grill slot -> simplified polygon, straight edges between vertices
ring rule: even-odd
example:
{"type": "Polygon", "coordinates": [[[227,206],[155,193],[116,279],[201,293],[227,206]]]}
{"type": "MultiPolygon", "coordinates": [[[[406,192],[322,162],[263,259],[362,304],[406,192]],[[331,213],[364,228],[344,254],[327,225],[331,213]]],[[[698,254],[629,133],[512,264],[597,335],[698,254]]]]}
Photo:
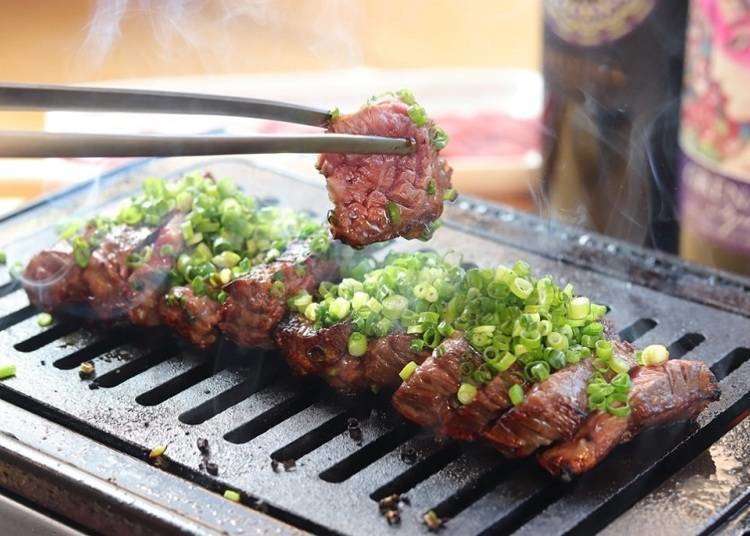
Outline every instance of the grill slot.
{"type": "Polygon", "coordinates": [[[243,382],[202,403],[202,404],[183,413],[178,417],[181,422],[192,425],[198,425],[217,415],[230,407],[235,405],[266,386],[255,379],[251,379],[243,382]]]}
{"type": "Polygon", "coordinates": [[[378,501],[392,494],[401,494],[406,492],[416,485],[433,475],[458,458],[461,454],[461,449],[457,443],[452,443],[423,459],[384,485],[375,490],[370,496],[374,500],[378,501]]]}
{"type": "Polygon", "coordinates": [[[151,352],[141,357],[137,357],[122,365],[97,377],[93,383],[101,387],[108,388],[115,387],[132,378],[169,359],[176,355],[176,350],[169,350],[162,348],[151,352]]]}
{"type": "Polygon", "coordinates": [[[323,445],[335,437],[343,433],[347,428],[347,422],[355,413],[351,411],[347,411],[332,418],[283,447],[275,451],[271,454],[271,458],[277,461],[297,460],[323,445]]]}
{"type": "Polygon", "coordinates": [[[260,415],[224,435],[224,439],[230,442],[239,444],[248,442],[252,440],[277,425],[304,410],[311,405],[318,394],[317,391],[307,391],[296,394],[284,401],[274,406],[260,415]]]}
{"type": "Polygon", "coordinates": [[[712,371],[720,381],[732,373],[750,359],[750,349],[742,347],[736,348],[724,356],[721,360],[714,364],[711,368],[712,371]]]}
{"type": "Polygon", "coordinates": [[[38,311],[33,306],[29,305],[2,317],[0,317],[0,331],[7,329],[33,316],[38,311]]]}
{"type": "Polygon", "coordinates": [[[403,424],[388,432],[376,439],[346,458],[320,473],[320,478],[328,482],[337,483],[343,482],[366,467],[415,436],[417,432],[416,428],[407,424],[403,424]]]}
{"type": "Polygon", "coordinates": [[[83,363],[91,360],[124,344],[126,338],[124,334],[119,333],[112,334],[103,339],[94,342],[54,362],[55,367],[65,370],[73,369],[79,366],[83,363]]]}
{"type": "Polygon", "coordinates": [[[687,333],[671,344],[668,349],[670,357],[674,359],[683,357],[689,352],[694,349],[704,341],[705,341],[705,336],[699,333],[687,333]]]}
{"type": "MultiPolygon", "coordinates": [[[[65,316],[45,330],[32,319],[35,312],[17,286],[0,287],[0,351],[19,365],[18,376],[0,383],[0,398],[142,460],[156,443],[170,445],[160,468],[220,494],[227,488],[241,491],[244,504],[316,533],[358,534],[365,527],[374,534],[391,532],[374,502],[393,493],[407,493],[412,505],[403,507],[399,536],[425,533],[420,516],[431,509],[448,519],[441,534],[582,533],[599,531],[662,483],[672,479],[741,420],[750,407],[750,334],[747,329],[750,307],[747,285],[666,258],[647,263],[648,253],[528,216],[467,201],[459,207],[446,207],[444,227],[435,236],[435,251],[461,251],[468,264],[512,263],[522,257],[540,272],[563,277],[607,307],[623,338],[644,344],[672,342],[670,353],[705,360],[722,380],[723,399],[709,408],[695,427],[675,426],[646,434],[619,448],[601,466],[570,485],[558,483],[541,470],[533,460],[505,461],[495,452],[480,445],[435,442],[426,430],[415,430],[391,414],[387,396],[342,400],[318,383],[293,382],[274,353],[244,352],[224,343],[213,358],[195,354],[165,335],[150,337],[153,332],[129,331],[118,343],[65,316]],[[82,358],[97,360],[98,378],[89,383],[46,363],[58,363],[72,369],[82,358]],[[210,439],[212,460],[219,465],[219,480],[200,469],[196,438],[210,439]],[[272,472],[269,461],[303,457],[294,472],[272,472]],[[347,433],[347,418],[359,416],[364,445],[357,445],[347,433]],[[406,448],[414,448],[416,463],[407,463],[400,454],[406,448]]],[[[217,175],[244,178],[246,188],[261,197],[284,193],[284,203],[324,213],[327,205],[325,189],[279,175],[227,162],[210,165],[217,175]]],[[[232,516],[213,508],[205,526],[223,522],[230,528],[232,516]]],[[[37,228],[56,219],[41,210],[30,213],[37,228]]],[[[40,242],[32,236],[15,247],[34,252],[40,242]]],[[[184,497],[193,486],[179,486],[162,495],[184,497]]],[[[626,525],[629,532],[652,530],[646,515],[642,526],[626,525]]],[[[415,249],[421,244],[401,241],[395,247],[415,249]]],[[[660,498],[664,511],[673,507],[668,496],[660,498]]],[[[132,175],[165,175],[160,169],[132,175]]],[[[113,183],[99,185],[105,198],[113,183]]],[[[121,179],[115,194],[128,192],[121,179]]],[[[15,223],[11,219],[0,223],[6,230],[15,223]]],[[[160,489],[158,478],[147,486],[160,489]]],[[[700,530],[711,528],[708,517],[700,530]]]]}
{"type": "Polygon", "coordinates": [[[620,331],[618,336],[623,340],[632,343],[656,327],[657,323],[656,321],[650,318],[641,318],[620,331]]]}
{"type": "Polygon", "coordinates": [[[179,375],[136,397],[136,402],[144,406],[155,406],[162,403],[183,391],[193,386],[210,377],[217,372],[219,372],[223,367],[217,368],[217,365],[211,362],[207,362],[198,365],[179,375]]]}
{"type": "Polygon", "coordinates": [[[22,352],[33,352],[61,338],[71,334],[79,330],[79,327],[71,323],[60,323],[55,325],[14,345],[15,349],[22,352]]]}

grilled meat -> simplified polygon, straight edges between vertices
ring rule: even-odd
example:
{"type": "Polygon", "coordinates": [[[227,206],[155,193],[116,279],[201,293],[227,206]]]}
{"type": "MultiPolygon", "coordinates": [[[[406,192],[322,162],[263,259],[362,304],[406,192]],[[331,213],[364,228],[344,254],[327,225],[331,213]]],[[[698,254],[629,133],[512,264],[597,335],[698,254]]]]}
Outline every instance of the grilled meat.
{"type": "Polygon", "coordinates": [[[305,240],[290,245],[278,260],[255,268],[247,275],[231,282],[225,289],[229,295],[222,309],[221,331],[238,344],[250,347],[272,345],[272,331],[283,318],[287,311],[287,300],[302,291],[314,293],[321,281],[334,279],[338,272],[338,267],[333,261],[314,255],[305,240]]]}
{"type": "MultiPolygon", "coordinates": [[[[83,277],[84,269],[76,262],[71,244],[63,240],[48,249],[42,251],[33,256],[27,265],[22,275],[22,284],[32,305],[46,311],[55,311],[74,304],[85,302],[88,292],[88,287],[83,277]]],[[[87,226],[82,235],[86,240],[94,231],[94,226],[87,226]]]]}
{"type": "Polygon", "coordinates": [[[112,228],[107,234],[97,249],[92,252],[88,264],[83,273],[83,278],[88,287],[88,299],[90,305],[99,319],[107,321],[118,320],[127,315],[129,302],[130,288],[128,284],[128,279],[132,272],[132,268],[128,266],[128,258],[147,244],[153,236],[153,229],[145,227],[133,227],[121,225],[112,228]]]}
{"type": "Polygon", "coordinates": [[[507,392],[513,384],[524,384],[522,371],[516,364],[477,389],[477,395],[471,403],[462,406],[457,400],[456,393],[462,381],[462,376],[482,365],[483,360],[463,337],[457,336],[447,340],[398,388],[392,400],[395,407],[404,417],[422,426],[432,427],[438,436],[445,436],[460,440],[473,440],[478,438],[486,425],[498,416],[511,405],[507,392]]]}
{"type": "MultiPolygon", "coordinates": [[[[546,381],[535,384],[528,392],[523,402],[503,414],[487,429],[483,432],[482,437],[507,457],[516,458],[529,456],[538,449],[559,441],[572,437],[588,415],[588,403],[587,388],[589,380],[594,371],[592,357],[553,373],[546,381]]],[[[616,355],[627,362],[633,364],[634,349],[629,343],[615,342],[613,348],[616,355]]]]}
{"type": "Polygon", "coordinates": [[[318,375],[340,392],[355,393],[370,387],[378,389],[395,387],[401,381],[398,374],[405,365],[411,361],[421,363],[427,356],[427,352],[416,352],[410,348],[412,337],[402,332],[395,332],[381,338],[369,342],[367,352],[359,357],[351,356],[348,351],[348,339],[354,329],[350,323],[340,323],[329,327],[317,329],[306,319],[300,315],[294,313],[280,323],[274,334],[275,340],[294,373],[301,376],[318,375]]]}
{"type": "Polygon", "coordinates": [[[196,295],[190,287],[180,286],[171,289],[169,295],[161,300],[159,306],[159,314],[162,322],[171,328],[198,348],[205,349],[214,344],[219,336],[218,325],[221,319],[221,305],[207,295],[196,295]]]}
{"type": "Polygon", "coordinates": [[[440,348],[441,356],[437,349],[398,389],[394,395],[392,402],[399,413],[409,420],[422,426],[440,429],[457,406],[456,393],[461,383],[462,366],[477,367],[483,362],[480,357],[463,337],[458,336],[443,342],[440,348]]]}
{"type": "Polygon", "coordinates": [[[431,141],[431,129],[435,127],[430,120],[418,127],[409,115],[408,106],[401,101],[393,100],[366,106],[354,114],[342,116],[332,121],[329,131],[335,133],[366,134],[413,139],[417,146],[416,152],[407,156],[377,154],[373,155],[321,154],[317,167],[326,178],[329,196],[334,206],[329,218],[332,228],[333,236],[350,245],[357,247],[398,237],[417,238],[429,233],[430,226],[442,213],[444,192],[450,188],[451,170],[443,159],[438,157],[438,151],[431,141]]]}
{"type": "Polygon", "coordinates": [[[637,367],[631,372],[632,386],[629,399],[631,414],[625,418],[598,411],[590,416],[571,439],[550,448],[539,456],[540,464],[551,473],[568,477],[588,471],[605,458],[614,447],[631,439],[643,429],[670,422],[694,419],[710,402],[719,399],[720,392],[715,378],[704,362],[672,359],[659,366],[637,367]]]}
{"type": "Polygon", "coordinates": [[[136,268],[128,279],[129,293],[129,318],[134,325],[155,326],[160,324],[159,305],[168,282],[169,272],[174,266],[176,258],[183,250],[185,245],[180,226],[184,220],[184,214],[178,213],[170,218],[158,232],[149,256],[144,260],[142,265],[136,268]]]}

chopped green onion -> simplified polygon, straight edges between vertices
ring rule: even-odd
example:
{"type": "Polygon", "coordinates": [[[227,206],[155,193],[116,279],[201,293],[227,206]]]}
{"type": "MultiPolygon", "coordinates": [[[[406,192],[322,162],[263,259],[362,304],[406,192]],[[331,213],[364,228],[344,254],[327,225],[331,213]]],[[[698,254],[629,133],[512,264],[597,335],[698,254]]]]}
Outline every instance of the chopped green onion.
{"type": "Polygon", "coordinates": [[[309,321],[314,322],[317,320],[317,312],[320,306],[318,303],[311,303],[305,308],[304,315],[309,321]]]}
{"type": "Polygon", "coordinates": [[[427,187],[427,191],[428,195],[434,195],[436,192],[436,182],[432,179],[428,181],[427,187]]]}
{"type": "Polygon", "coordinates": [[[241,498],[240,494],[236,491],[230,490],[225,490],[223,494],[224,498],[234,502],[240,502],[241,498]]]}
{"type": "Polygon", "coordinates": [[[427,115],[425,109],[421,106],[417,104],[411,104],[408,109],[408,114],[409,116],[416,126],[421,127],[425,125],[427,121],[427,115]]]}
{"type": "Polygon", "coordinates": [[[445,190],[443,196],[444,201],[454,201],[458,197],[458,193],[455,189],[451,188],[445,190]]]}
{"type": "Polygon", "coordinates": [[[399,373],[400,378],[404,381],[407,381],[416,370],[418,367],[417,362],[411,361],[405,365],[399,373]]]}
{"type": "Polygon", "coordinates": [[[349,336],[348,343],[348,351],[352,356],[359,357],[363,355],[367,352],[367,337],[363,334],[358,332],[354,332],[349,336]]]}
{"type": "Polygon", "coordinates": [[[0,265],[5,265],[7,262],[7,255],[4,251],[0,251],[0,265]]]}
{"type": "Polygon", "coordinates": [[[165,452],[168,446],[164,445],[158,445],[151,450],[148,455],[149,459],[156,459],[162,456],[165,452]]]}
{"type": "Polygon", "coordinates": [[[438,151],[444,148],[449,143],[449,138],[445,131],[441,127],[434,126],[431,130],[431,142],[433,146],[438,151]]]}
{"type": "Polygon", "coordinates": [[[524,392],[522,386],[518,384],[514,384],[508,391],[508,395],[511,402],[514,406],[518,406],[523,402],[524,398],[524,392]]]}
{"type": "Polygon", "coordinates": [[[399,295],[394,295],[386,297],[382,302],[383,312],[385,317],[395,320],[399,318],[408,305],[408,301],[406,297],[399,295]]]}
{"type": "Polygon", "coordinates": [[[612,345],[609,341],[605,340],[598,340],[595,345],[596,353],[597,357],[603,360],[608,361],[613,358],[613,349],[612,345]]]}
{"type": "Polygon", "coordinates": [[[469,383],[462,383],[459,388],[457,393],[457,397],[460,403],[464,405],[470,404],[476,397],[478,392],[476,386],[469,383]]]}
{"type": "Polygon", "coordinates": [[[630,415],[631,409],[628,403],[628,395],[624,393],[613,393],[607,397],[605,404],[606,411],[615,416],[624,417],[630,415]]]}
{"type": "Polygon", "coordinates": [[[493,360],[488,362],[491,368],[495,369],[498,372],[503,372],[509,369],[517,360],[517,356],[509,352],[505,352],[497,361],[493,360]]]}
{"type": "Polygon", "coordinates": [[[44,312],[40,313],[37,317],[37,324],[41,327],[45,327],[50,326],[53,322],[53,318],[51,314],[44,312]]]}
{"type": "Polygon", "coordinates": [[[16,375],[16,366],[13,364],[0,364],[0,380],[5,379],[12,377],[16,375]]]}
{"type": "Polygon", "coordinates": [[[389,201],[386,208],[388,218],[391,223],[396,226],[400,225],[401,221],[401,211],[399,205],[392,201],[389,201]]]}
{"type": "Polygon", "coordinates": [[[231,251],[225,251],[220,254],[213,257],[211,261],[214,265],[220,268],[231,268],[237,265],[241,259],[240,255],[231,251]]]}
{"type": "Polygon", "coordinates": [[[344,298],[339,297],[339,298],[334,299],[329,308],[329,313],[334,319],[338,321],[342,320],[347,317],[350,311],[350,302],[344,298]]]}
{"type": "Polygon", "coordinates": [[[581,320],[586,318],[590,312],[590,299],[580,296],[572,299],[568,306],[568,318],[575,320],[581,320]]]}
{"type": "Polygon", "coordinates": [[[610,365],[611,370],[618,374],[621,373],[626,373],[629,371],[630,367],[628,363],[622,359],[617,357],[612,357],[609,362],[609,367],[610,365]]]}
{"type": "Polygon", "coordinates": [[[509,285],[511,292],[519,298],[524,299],[528,298],[533,291],[533,287],[529,281],[521,277],[515,277],[509,285]]]}
{"type": "Polygon", "coordinates": [[[641,355],[641,359],[644,365],[649,366],[653,366],[661,364],[665,362],[669,359],[669,351],[665,346],[657,344],[650,345],[643,349],[641,355]]]}

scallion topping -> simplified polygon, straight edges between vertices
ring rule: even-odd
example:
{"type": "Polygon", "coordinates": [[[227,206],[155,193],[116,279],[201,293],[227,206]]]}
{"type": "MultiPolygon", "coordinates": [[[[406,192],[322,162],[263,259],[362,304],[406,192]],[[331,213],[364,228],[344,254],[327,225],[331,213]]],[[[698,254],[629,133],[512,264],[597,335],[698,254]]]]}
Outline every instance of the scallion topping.
{"type": "Polygon", "coordinates": [[[16,375],[16,366],[13,364],[0,364],[0,380],[5,379],[12,377],[16,375]]]}
{"type": "Polygon", "coordinates": [[[476,386],[470,383],[462,383],[459,388],[457,393],[457,397],[460,403],[464,405],[470,404],[476,397],[478,391],[476,386]]]}
{"type": "Polygon", "coordinates": [[[665,362],[669,359],[669,351],[665,346],[657,344],[650,345],[643,349],[640,356],[641,363],[646,366],[653,366],[661,364],[665,362]]]}
{"type": "Polygon", "coordinates": [[[392,201],[390,201],[387,205],[386,209],[388,218],[391,223],[396,226],[401,223],[401,213],[399,205],[392,201]]]}
{"type": "Polygon", "coordinates": [[[400,378],[404,381],[407,381],[418,367],[417,362],[411,361],[405,365],[399,373],[400,378]]]}
{"type": "Polygon", "coordinates": [[[51,314],[44,312],[40,313],[37,317],[37,324],[41,327],[46,327],[50,326],[53,322],[53,318],[51,314]]]}
{"type": "Polygon", "coordinates": [[[524,398],[524,392],[522,386],[518,384],[514,384],[508,391],[508,395],[511,402],[514,406],[517,406],[523,402],[524,398]]]}
{"type": "Polygon", "coordinates": [[[354,332],[349,336],[348,343],[348,351],[352,356],[359,357],[363,355],[367,352],[367,337],[363,334],[358,332],[354,332]]]}

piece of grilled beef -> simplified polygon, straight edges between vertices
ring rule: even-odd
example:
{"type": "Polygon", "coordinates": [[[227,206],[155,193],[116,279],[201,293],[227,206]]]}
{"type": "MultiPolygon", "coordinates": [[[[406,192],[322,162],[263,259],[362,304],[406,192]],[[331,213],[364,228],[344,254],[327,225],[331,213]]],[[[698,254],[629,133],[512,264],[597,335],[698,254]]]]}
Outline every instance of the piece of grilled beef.
{"type": "Polygon", "coordinates": [[[462,382],[462,376],[481,366],[484,362],[481,357],[459,333],[441,345],[397,390],[392,399],[393,405],[401,415],[419,425],[432,428],[437,435],[468,441],[477,439],[486,425],[511,406],[507,390],[514,384],[524,385],[522,370],[515,364],[505,371],[496,375],[492,380],[478,387],[477,394],[471,403],[463,405],[457,400],[457,392],[462,382]]]}
{"type": "Polygon", "coordinates": [[[393,396],[392,402],[397,411],[404,417],[418,425],[440,430],[445,422],[458,406],[456,395],[461,383],[462,370],[479,366],[483,360],[459,333],[452,338],[445,340],[420,367],[415,370],[406,382],[402,383],[393,396]]]}
{"type": "Polygon", "coordinates": [[[413,337],[403,332],[395,332],[369,342],[367,352],[358,358],[348,353],[348,339],[354,329],[351,323],[343,322],[329,327],[317,329],[305,318],[298,314],[292,314],[283,320],[275,330],[274,337],[277,344],[293,372],[300,376],[318,375],[339,392],[351,394],[370,388],[376,389],[393,388],[400,383],[399,373],[405,365],[411,361],[420,363],[428,356],[428,352],[416,352],[410,348],[413,337]]]}
{"type": "Polygon", "coordinates": [[[153,237],[154,229],[146,227],[132,227],[125,225],[119,225],[111,228],[97,248],[92,252],[82,277],[88,287],[88,302],[98,319],[106,321],[115,321],[126,317],[128,312],[130,289],[128,281],[133,269],[129,265],[129,258],[149,243],[153,237]]]}
{"type": "MultiPolygon", "coordinates": [[[[527,393],[522,403],[512,408],[503,414],[483,432],[482,437],[507,457],[516,458],[529,456],[538,449],[573,436],[588,415],[588,406],[587,385],[594,371],[592,357],[555,372],[547,380],[534,384],[527,393]]],[[[613,341],[613,350],[616,356],[634,366],[634,348],[628,343],[620,341],[613,341]]]]}
{"type": "Polygon", "coordinates": [[[170,289],[169,294],[159,301],[159,315],[162,323],[175,331],[181,336],[200,349],[207,349],[215,343],[219,335],[217,327],[221,319],[221,306],[217,301],[206,295],[196,295],[189,286],[180,286],[170,289]]]}
{"type": "Polygon", "coordinates": [[[671,422],[694,419],[710,402],[719,399],[720,392],[716,379],[705,363],[698,361],[672,360],[658,366],[639,366],[631,370],[632,385],[629,397],[631,413],[628,417],[619,417],[599,410],[591,415],[572,438],[548,449],[539,456],[539,463],[551,473],[568,478],[590,470],[608,455],[615,446],[630,440],[643,429],[671,422]]]}
{"type": "MultiPolygon", "coordinates": [[[[33,256],[25,268],[21,278],[22,283],[31,304],[42,310],[49,311],[57,311],[72,305],[85,302],[88,294],[88,287],[83,277],[84,269],[76,263],[71,244],[67,241],[61,240],[49,249],[43,250],[33,256]]],[[[95,230],[94,225],[88,225],[81,235],[87,240],[95,230]]]]}
{"type": "Polygon", "coordinates": [[[161,323],[159,311],[159,305],[169,281],[169,272],[174,266],[177,258],[185,247],[181,226],[185,218],[184,214],[176,213],[158,231],[149,256],[142,264],[133,271],[128,280],[129,294],[129,309],[128,314],[131,322],[136,325],[147,326],[155,326],[161,323]]]}
{"type": "Polygon", "coordinates": [[[329,218],[333,236],[350,245],[357,247],[398,237],[419,238],[429,232],[430,225],[441,216],[443,208],[443,194],[450,186],[452,170],[439,155],[431,140],[432,122],[428,120],[419,128],[410,117],[407,105],[395,99],[366,106],[353,114],[341,116],[331,122],[329,132],[337,133],[364,134],[413,139],[417,147],[413,154],[403,156],[379,154],[369,155],[339,154],[321,154],[317,167],[326,178],[329,196],[334,206],[329,218]]]}
{"type": "Polygon", "coordinates": [[[226,336],[241,346],[252,347],[270,347],[273,343],[273,330],[286,314],[288,310],[287,303],[288,299],[303,291],[315,294],[320,283],[336,279],[338,275],[338,266],[334,261],[311,252],[307,241],[299,241],[291,244],[276,261],[255,267],[247,275],[234,280],[225,287],[228,297],[222,308],[222,319],[219,328],[226,336]]]}

